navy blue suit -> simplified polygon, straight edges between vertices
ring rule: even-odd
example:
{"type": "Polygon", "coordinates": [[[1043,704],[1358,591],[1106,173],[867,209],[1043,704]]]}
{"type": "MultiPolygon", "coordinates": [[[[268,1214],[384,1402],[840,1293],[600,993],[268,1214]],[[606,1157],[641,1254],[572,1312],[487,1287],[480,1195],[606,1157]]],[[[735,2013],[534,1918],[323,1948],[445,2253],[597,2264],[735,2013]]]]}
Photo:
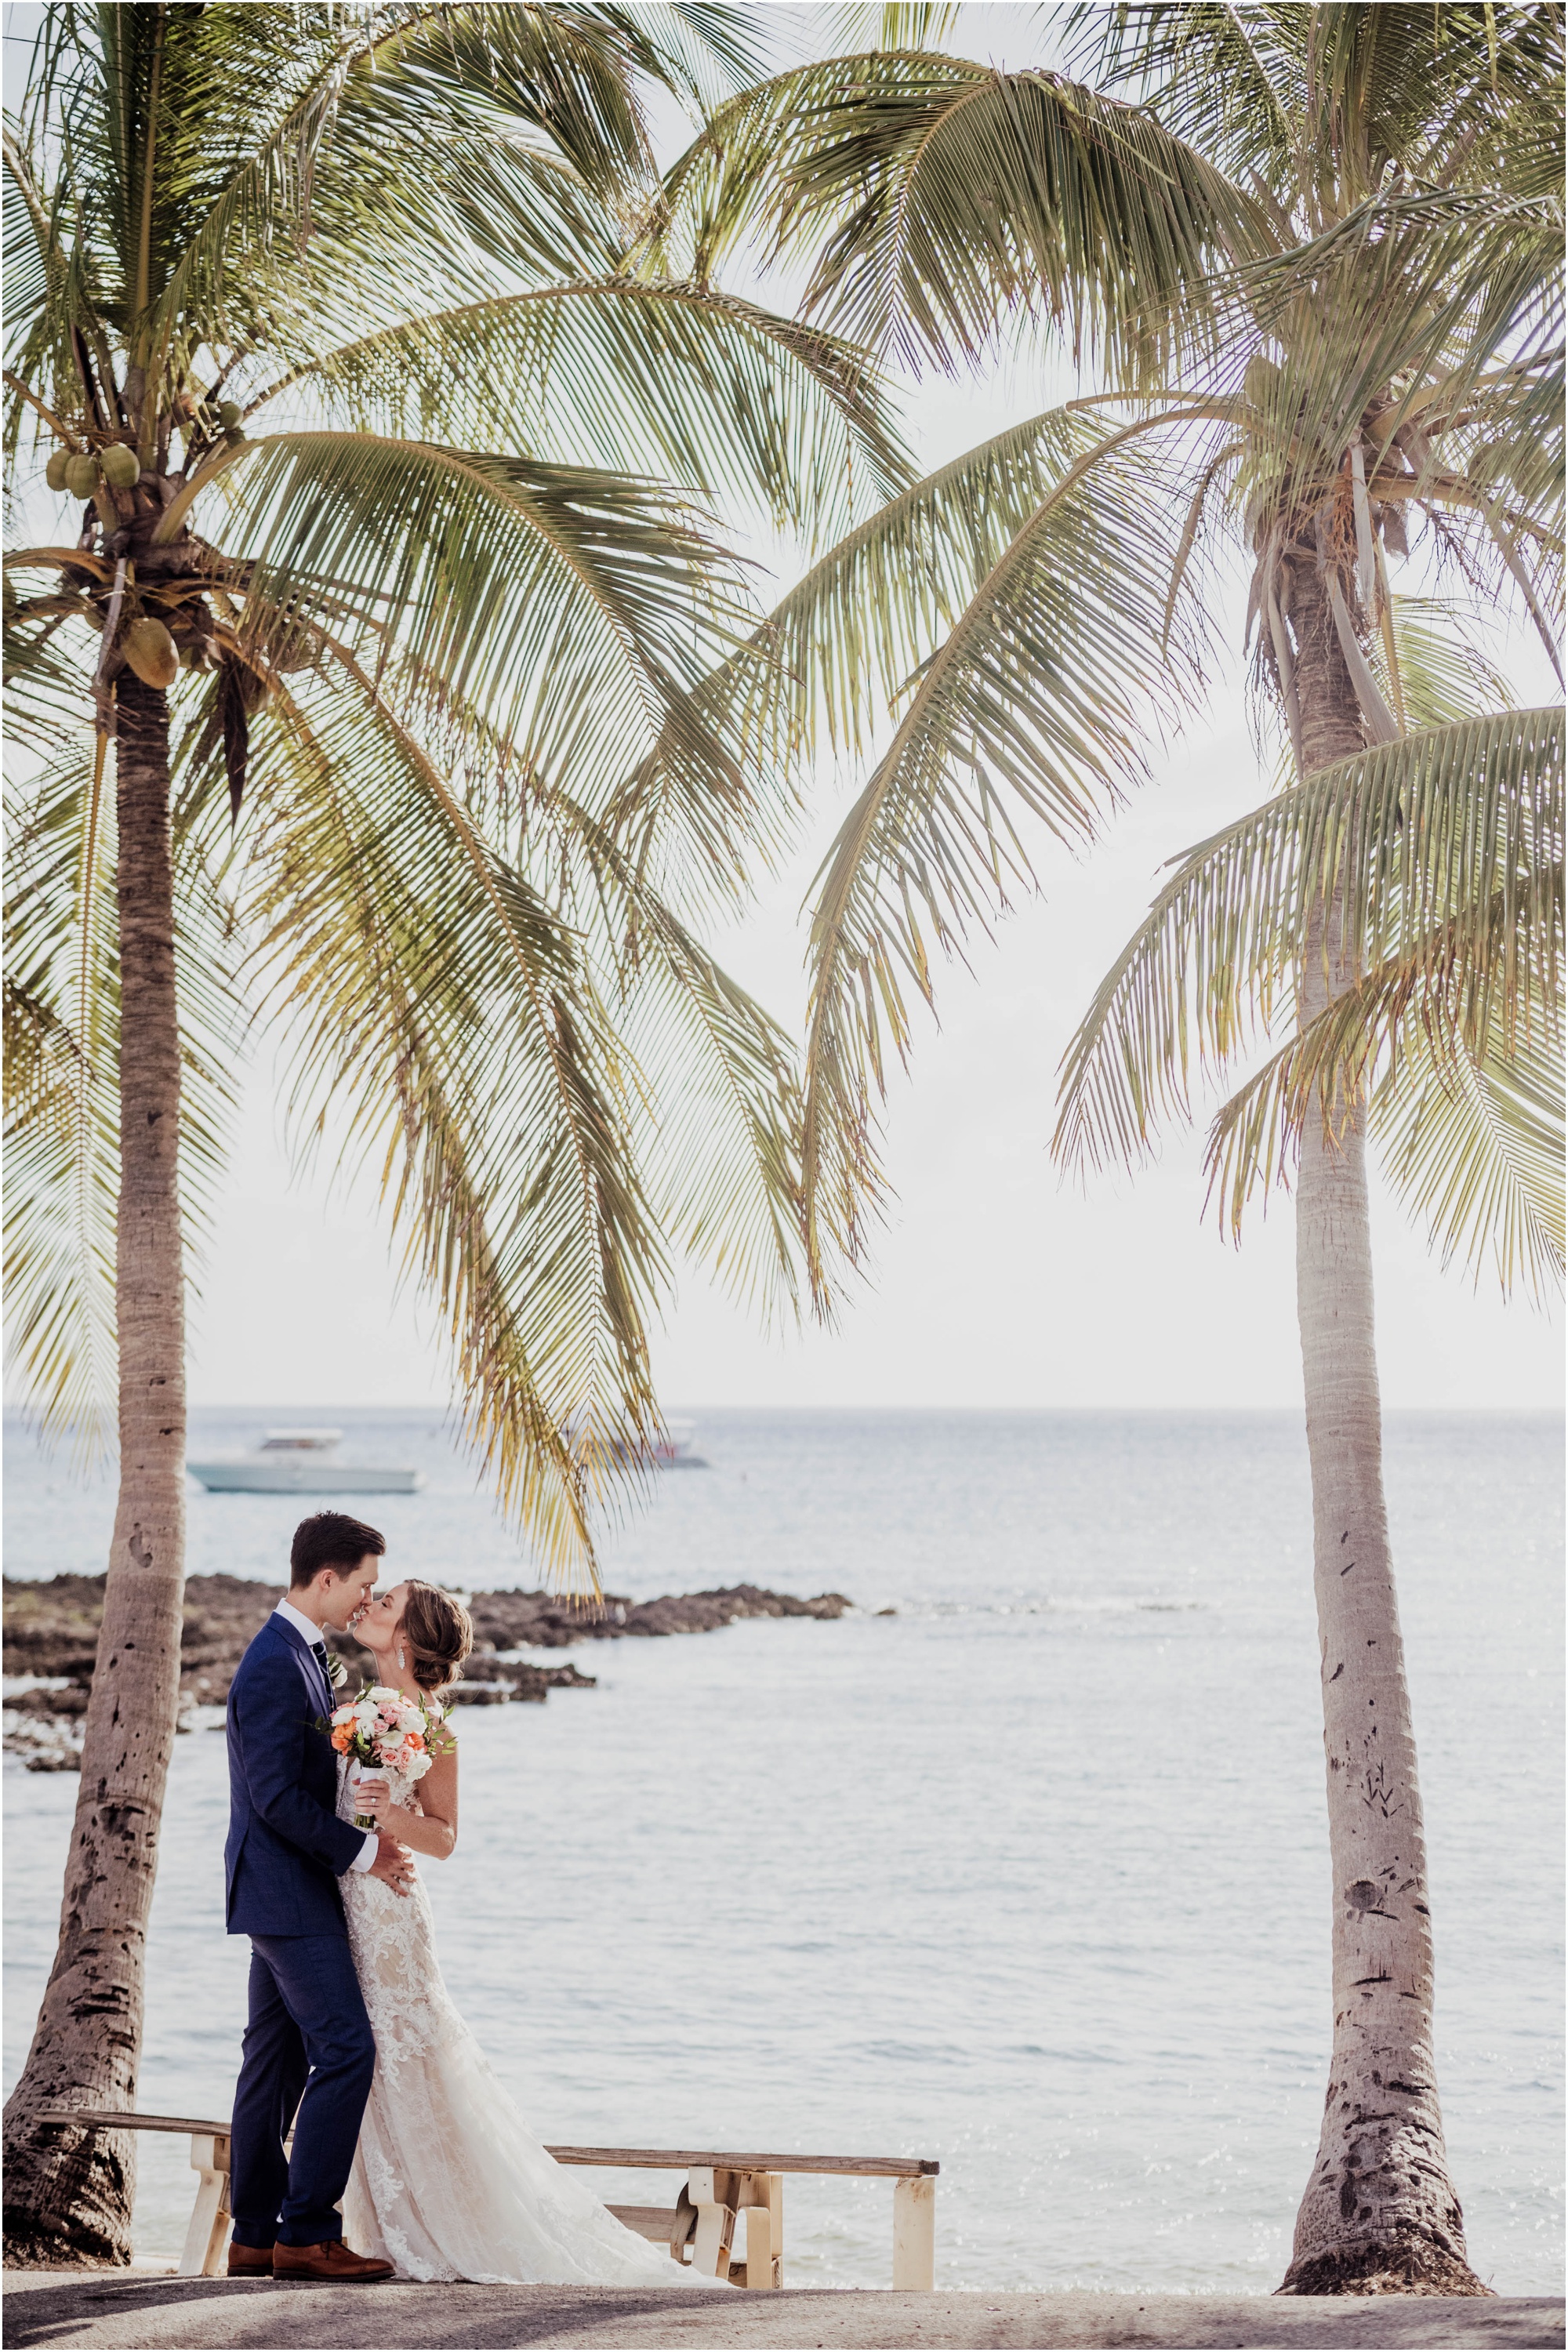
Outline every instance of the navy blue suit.
{"type": "Polygon", "coordinates": [[[225,1853],[227,1930],[252,1937],[249,2012],[233,2109],[231,2193],[237,2242],[253,2247],[315,2244],[342,2234],[337,2205],[346,2185],[374,2065],[374,2043],[353,1965],[337,1880],[362,1853],[365,1833],[336,1818],[337,1759],[324,1727],[334,1703],[331,1686],[304,1637],[275,1613],[246,1649],[226,1703],[232,1818],[225,1853]],[[282,2142],[294,2121],[293,2155],[286,2158],[282,2142]]]}

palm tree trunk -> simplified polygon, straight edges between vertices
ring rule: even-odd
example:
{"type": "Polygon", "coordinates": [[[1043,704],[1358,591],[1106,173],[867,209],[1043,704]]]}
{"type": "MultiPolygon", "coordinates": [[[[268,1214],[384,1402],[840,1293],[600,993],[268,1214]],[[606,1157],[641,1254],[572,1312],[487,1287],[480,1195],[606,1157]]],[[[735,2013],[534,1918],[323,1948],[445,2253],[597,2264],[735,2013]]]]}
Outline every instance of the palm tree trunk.
{"type": "Polygon", "coordinates": [[[142,2026],[145,1938],[155,1870],[161,1810],[177,1711],[184,1571],[184,1397],[183,1273],[177,1176],[180,1089],[165,697],[124,671],[118,685],[118,894],[121,990],[121,1162],[116,1265],[121,1482],[57,1954],[25,2070],[5,2110],[6,2263],[128,2263],[134,2176],[134,2137],[37,2122],[40,2107],[133,2105],[142,2026]]]}
{"type": "MultiPolygon", "coordinates": [[[[1460,2209],[1447,2174],[1432,2044],[1433,1958],[1421,1800],[1384,1496],[1363,1118],[1336,1102],[1328,1123],[1310,1118],[1301,1141],[1297,1194],[1297,1278],[1314,1519],[1314,1570],[1320,1637],[1332,1885],[1332,2052],[1319,2151],[1296,2224],[1292,2261],[1279,2293],[1487,2294],[1468,2265],[1460,2209]]],[[[1310,771],[1364,749],[1359,708],[1316,572],[1298,572],[1292,597],[1305,765],[1310,771]]],[[[1310,1019],[1352,982],[1337,904],[1331,904],[1303,963],[1301,1013],[1310,1019]]]]}

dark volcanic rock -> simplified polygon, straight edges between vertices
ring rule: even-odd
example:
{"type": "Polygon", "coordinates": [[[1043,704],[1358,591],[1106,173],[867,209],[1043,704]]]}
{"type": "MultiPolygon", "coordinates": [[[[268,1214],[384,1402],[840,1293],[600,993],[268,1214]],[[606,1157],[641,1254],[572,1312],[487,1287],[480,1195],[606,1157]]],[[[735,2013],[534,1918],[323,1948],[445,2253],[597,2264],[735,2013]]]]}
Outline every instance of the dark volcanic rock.
{"type": "Polygon", "coordinates": [[[841,1594],[826,1593],[808,1599],[772,1592],[749,1584],[679,1596],[669,1595],[636,1604],[626,1597],[606,1594],[598,1601],[575,1601],[545,1592],[492,1592],[475,1595],[470,1604],[477,1641],[492,1643],[496,1648],[564,1646],[581,1642],[634,1636],[655,1637],[717,1629],[738,1620],[756,1617],[837,1619],[853,1605],[841,1594]]]}
{"type": "MultiPolygon", "coordinates": [[[[571,1663],[551,1667],[495,1654],[521,1647],[550,1649],[594,1640],[664,1636],[718,1629],[740,1619],[790,1616],[836,1620],[853,1605],[841,1595],[828,1592],[808,1600],[741,1585],[637,1603],[612,1594],[595,1601],[577,1601],[545,1592],[491,1591],[474,1595],[469,1605],[476,1631],[470,1680],[510,1685],[512,1700],[542,1703],[552,1687],[593,1687],[595,1678],[571,1663]]],[[[6,1675],[68,1678],[69,1688],[29,1691],[6,1705],[37,1729],[44,1719],[61,1725],[84,1714],[93,1670],[104,1585],[103,1577],[61,1575],[47,1581],[4,1580],[4,1663],[6,1675]]],[[[180,1687],[184,1706],[224,1704],[238,1659],[285,1590],[222,1573],[188,1579],[184,1597],[180,1687]]],[[[328,1633],[328,1643],[348,1664],[350,1679],[374,1676],[373,1660],[347,1637],[328,1633]]],[[[31,1761],[28,1769],[74,1769],[31,1761]]]]}
{"type": "Polygon", "coordinates": [[[91,1674],[102,1603],[104,1578],[63,1574],[41,1583],[6,1578],[4,1583],[4,1665],[5,1674],[91,1674]]]}
{"type": "Polygon", "coordinates": [[[5,1703],[23,1714],[54,1718],[85,1716],[89,1696],[89,1686],[81,1685],[72,1685],[64,1688],[33,1688],[5,1703]]]}

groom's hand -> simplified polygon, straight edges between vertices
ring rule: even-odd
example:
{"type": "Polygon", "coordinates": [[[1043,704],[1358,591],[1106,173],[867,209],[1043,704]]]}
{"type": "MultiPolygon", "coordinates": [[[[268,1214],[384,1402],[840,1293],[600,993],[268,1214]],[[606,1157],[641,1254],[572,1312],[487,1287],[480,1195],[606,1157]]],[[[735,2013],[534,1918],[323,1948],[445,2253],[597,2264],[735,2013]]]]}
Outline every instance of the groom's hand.
{"type": "Polygon", "coordinates": [[[385,1831],[378,1831],[378,1845],[376,1857],[370,1866],[369,1874],[384,1881],[401,1895],[408,1895],[413,1876],[413,1862],[408,1851],[385,1831]]]}

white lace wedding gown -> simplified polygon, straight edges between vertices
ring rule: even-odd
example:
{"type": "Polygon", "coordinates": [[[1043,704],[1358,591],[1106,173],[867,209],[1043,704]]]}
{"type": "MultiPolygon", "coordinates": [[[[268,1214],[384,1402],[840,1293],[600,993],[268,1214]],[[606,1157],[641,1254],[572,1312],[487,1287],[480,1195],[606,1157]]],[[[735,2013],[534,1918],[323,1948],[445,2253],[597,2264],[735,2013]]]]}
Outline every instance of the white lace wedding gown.
{"type": "MultiPolygon", "coordinates": [[[[616,2221],[585,2183],[554,2162],[530,2132],[446,1990],[437,1961],[429,1901],[417,1878],[406,1897],[364,1872],[340,1878],[352,1950],[377,2047],[374,2074],[342,2208],[345,2242],[357,2252],[393,2261],[399,2273],[413,2280],[611,2284],[668,2287],[713,2284],[616,2221]]],[[[352,1820],[354,1793],[340,1761],[338,1813],[352,1820]]],[[[408,1786],[392,1775],[394,1801],[404,1803],[408,1786]]]]}

